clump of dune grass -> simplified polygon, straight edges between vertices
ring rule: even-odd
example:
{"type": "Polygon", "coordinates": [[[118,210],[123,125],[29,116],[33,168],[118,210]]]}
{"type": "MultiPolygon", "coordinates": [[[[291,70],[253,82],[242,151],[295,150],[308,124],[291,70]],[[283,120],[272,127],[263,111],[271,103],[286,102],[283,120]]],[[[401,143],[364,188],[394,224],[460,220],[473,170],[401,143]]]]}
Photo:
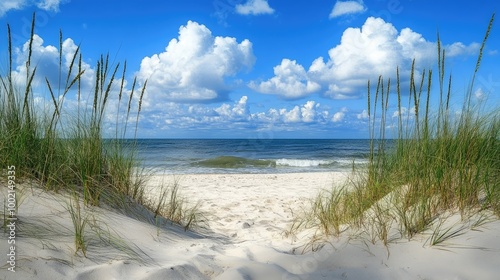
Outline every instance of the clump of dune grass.
{"type": "Polygon", "coordinates": [[[85,257],[86,257],[87,248],[86,229],[88,222],[90,218],[88,213],[82,211],[82,209],[78,195],[75,192],[67,204],[67,211],[69,212],[73,225],[74,233],[74,237],[75,253],[76,255],[80,250],[85,257]]]}
{"type": "MultiPolygon", "coordinates": [[[[27,57],[24,64],[26,75],[23,81],[13,79],[13,50],[10,25],[7,26],[8,60],[7,73],[0,76],[0,166],[16,166],[16,179],[36,182],[44,191],[70,193],[73,197],[66,207],[73,222],[76,252],[81,251],[86,257],[88,242],[86,232],[89,226],[95,229],[104,229],[103,225],[89,224],[90,217],[85,214],[90,207],[104,206],[115,209],[133,210],[134,204],[147,205],[145,194],[146,178],[144,169],[138,167],[136,139],[140,112],[147,82],[140,86],[135,78],[130,88],[126,88],[126,63],[112,63],[108,54],[99,57],[95,65],[93,86],[92,90],[82,89],[84,75],[88,69],[84,69],[79,45],[68,61],[62,61],[67,55],[63,50],[63,34],[59,32],[59,77],[55,82],[45,78],[45,89],[50,98],[47,104],[42,104],[43,110],[35,97],[34,83],[39,69],[32,59],[35,23],[34,13],[31,28],[31,35],[26,48],[27,57]],[[104,130],[109,135],[109,113],[111,106],[116,106],[116,123],[114,129],[114,137],[104,138],[104,130]],[[126,139],[128,127],[132,127],[133,139],[126,139]],[[76,96],[75,100],[68,101],[69,95],[76,96]],[[135,126],[128,121],[135,119],[135,126]],[[79,206],[81,197],[84,206],[79,206]],[[111,104],[110,100],[119,101],[111,104]]],[[[186,201],[178,196],[177,188],[173,188],[169,196],[170,201],[161,207],[155,214],[167,216],[184,225],[186,229],[190,228],[197,219],[198,208],[187,207],[186,201]]],[[[109,242],[123,248],[120,242],[113,240],[109,242]]],[[[101,230],[101,236],[111,236],[101,230]]]]}
{"type": "Polygon", "coordinates": [[[177,224],[183,226],[185,230],[198,227],[202,225],[204,221],[204,215],[200,209],[201,204],[199,202],[193,205],[184,197],[179,193],[180,186],[178,177],[177,179],[176,177],[171,185],[166,185],[162,182],[149,196],[149,197],[144,204],[154,215],[157,226],[160,226],[157,218],[160,217],[168,219],[169,221],[177,224]]]}
{"type": "MultiPolygon", "coordinates": [[[[110,95],[118,91],[120,103],[126,90],[123,82],[126,72],[123,66],[122,82],[118,84],[117,77],[120,64],[112,66],[109,61],[109,55],[100,57],[97,62],[93,92],[85,92],[81,89],[82,77],[86,70],[82,68],[82,56],[79,46],[71,58],[66,74],[63,74],[63,64],[62,31],[59,37],[59,79],[54,86],[46,77],[46,87],[51,99],[50,110],[41,111],[36,106],[33,94],[33,81],[37,72],[37,66],[33,64],[32,56],[35,16],[33,16],[31,36],[27,47],[26,74],[24,84],[14,80],[12,74],[13,62],[10,27],[8,25],[8,73],[0,78],[0,165],[15,165],[19,178],[25,178],[40,182],[45,189],[55,191],[77,188],[82,191],[85,204],[98,205],[102,198],[116,197],[116,194],[131,196],[135,199],[140,199],[140,180],[134,180],[136,159],[134,151],[126,153],[121,140],[127,131],[116,124],[116,140],[103,139],[103,122],[109,103],[110,95]],[[77,96],[77,112],[69,113],[64,104],[69,92],[77,96]],[[90,106],[81,100],[89,100],[90,106]],[[18,84],[23,84],[24,88],[19,88],[18,84]]],[[[131,113],[131,106],[136,89],[135,80],[132,89],[127,91],[129,98],[123,98],[128,109],[126,113],[127,119],[131,113]]],[[[140,91],[140,99],[145,93],[145,84],[140,91]]]]}
{"type": "Polygon", "coordinates": [[[481,106],[472,102],[475,80],[481,64],[483,50],[491,30],[494,19],[494,14],[491,19],[481,47],[471,81],[466,91],[460,115],[451,114],[452,86],[452,74],[446,77],[445,60],[446,52],[442,48],[438,34],[437,47],[437,78],[439,85],[439,103],[436,113],[430,105],[432,83],[436,78],[433,71],[424,69],[418,78],[414,59],[410,72],[407,114],[403,113],[403,96],[398,66],[395,82],[380,76],[373,93],[372,86],[368,81],[368,106],[370,141],[369,163],[366,170],[353,170],[356,177],[342,189],[321,193],[314,201],[310,210],[297,218],[292,228],[315,227],[322,236],[338,236],[345,227],[374,241],[381,241],[386,245],[395,238],[412,238],[417,234],[431,231],[430,245],[440,244],[445,240],[461,234],[468,227],[446,228],[432,225],[446,213],[459,213],[464,221],[478,213],[490,211],[499,216],[500,192],[500,115],[497,109],[487,113],[481,106]],[[395,125],[389,123],[388,117],[390,94],[397,94],[397,120],[395,125]],[[390,139],[389,125],[396,127],[396,139],[390,139]]]}

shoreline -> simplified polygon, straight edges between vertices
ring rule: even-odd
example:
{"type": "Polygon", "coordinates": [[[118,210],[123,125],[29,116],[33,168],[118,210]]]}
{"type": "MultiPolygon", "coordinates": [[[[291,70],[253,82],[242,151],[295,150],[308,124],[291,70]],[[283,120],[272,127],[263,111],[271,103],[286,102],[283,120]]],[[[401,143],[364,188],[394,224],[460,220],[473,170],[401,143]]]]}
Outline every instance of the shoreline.
{"type": "MultiPolygon", "coordinates": [[[[154,166],[149,166],[138,166],[137,169],[142,169],[148,171],[145,173],[152,176],[185,175],[257,175],[268,175],[291,174],[314,173],[352,173],[352,166],[331,168],[327,167],[322,168],[298,169],[294,167],[295,170],[286,167],[279,171],[280,168],[264,168],[260,169],[252,168],[205,168],[205,169],[197,167],[189,168],[183,167],[178,169],[166,168],[154,166]]],[[[356,166],[357,170],[363,170],[364,166],[356,166]]]]}

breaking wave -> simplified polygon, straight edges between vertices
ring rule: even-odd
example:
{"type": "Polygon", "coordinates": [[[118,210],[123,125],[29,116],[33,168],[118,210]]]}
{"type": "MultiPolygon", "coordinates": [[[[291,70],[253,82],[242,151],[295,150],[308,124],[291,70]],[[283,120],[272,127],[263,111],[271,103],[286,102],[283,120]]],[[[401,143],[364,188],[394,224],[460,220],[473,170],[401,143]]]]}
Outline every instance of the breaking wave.
{"type": "MultiPolygon", "coordinates": [[[[343,167],[353,165],[353,160],[341,159],[331,160],[309,159],[254,159],[232,156],[219,156],[219,157],[198,161],[192,164],[193,166],[213,168],[247,168],[251,167],[264,168],[289,167],[300,167],[304,168],[319,167],[343,167]]],[[[364,160],[356,160],[354,163],[359,164],[366,163],[364,160]]]]}

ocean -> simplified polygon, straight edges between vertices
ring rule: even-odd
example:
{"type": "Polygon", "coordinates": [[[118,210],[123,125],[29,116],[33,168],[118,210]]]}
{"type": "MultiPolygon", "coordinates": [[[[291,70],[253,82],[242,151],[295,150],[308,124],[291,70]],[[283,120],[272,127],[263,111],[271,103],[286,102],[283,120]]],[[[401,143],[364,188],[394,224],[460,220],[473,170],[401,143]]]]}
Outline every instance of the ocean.
{"type": "Polygon", "coordinates": [[[138,158],[142,166],[150,169],[155,173],[177,174],[224,173],[278,173],[301,172],[342,171],[352,169],[353,164],[362,166],[368,162],[369,146],[369,140],[279,139],[267,140],[249,139],[137,139],[138,158]]]}

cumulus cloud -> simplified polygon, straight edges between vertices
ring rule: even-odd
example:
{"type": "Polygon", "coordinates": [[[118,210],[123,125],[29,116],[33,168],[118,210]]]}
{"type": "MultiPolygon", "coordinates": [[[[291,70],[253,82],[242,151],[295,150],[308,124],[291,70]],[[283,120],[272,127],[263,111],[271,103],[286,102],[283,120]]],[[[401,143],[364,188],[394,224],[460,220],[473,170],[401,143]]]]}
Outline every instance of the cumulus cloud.
{"type": "Polygon", "coordinates": [[[235,119],[248,119],[249,113],[247,102],[248,98],[247,96],[244,96],[233,106],[225,103],[219,107],[214,109],[215,112],[220,116],[226,117],[234,120],[235,119]]]}
{"type": "MultiPolygon", "coordinates": [[[[316,113],[315,108],[316,102],[314,101],[307,101],[306,103],[301,109],[302,120],[305,122],[313,122],[315,118],[316,113]]],[[[318,106],[320,105],[318,104],[317,104],[318,106]]]]}
{"type": "MultiPolygon", "coordinates": [[[[145,120],[154,120],[160,126],[167,123],[170,126],[177,126],[188,127],[214,125],[212,126],[231,125],[245,123],[257,127],[272,123],[273,125],[278,126],[285,124],[296,123],[308,124],[313,123],[324,123],[330,121],[328,118],[329,112],[323,108],[320,104],[315,101],[309,100],[302,104],[298,104],[290,108],[271,108],[266,111],[254,112],[250,112],[250,107],[248,103],[248,96],[243,96],[233,103],[224,103],[216,107],[209,104],[187,104],[171,102],[166,103],[163,111],[144,111],[141,113],[146,114],[145,120]]],[[[347,112],[346,108],[343,112],[347,112]]]]}
{"type": "Polygon", "coordinates": [[[358,1],[337,1],[334,6],[329,16],[329,18],[334,18],[339,17],[344,15],[360,13],[364,12],[367,10],[365,6],[364,5],[362,0],[358,1]]]}
{"type": "Polygon", "coordinates": [[[8,11],[13,10],[18,10],[23,9],[30,6],[35,5],[40,9],[48,11],[59,12],[59,6],[68,0],[44,0],[40,1],[28,0],[2,0],[0,3],[0,17],[4,16],[8,11]]]}
{"type": "MultiPolygon", "coordinates": [[[[436,58],[436,43],[427,40],[420,34],[408,28],[404,28],[400,32],[391,24],[380,18],[369,17],[361,28],[348,28],[344,31],[339,44],[329,50],[327,59],[320,57],[314,60],[307,71],[301,65],[290,59],[283,59],[282,63],[274,68],[274,76],[268,80],[259,84],[252,82],[248,85],[259,92],[274,94],[288,98],[301,98],[316,92],[322,92],[325,96],[335,99],[359,98],[366,90],[367,80],[376,81],[379,75],[394,78],[396,73],[396,66],[399,66],[402,83],[408,82],[412,60],[416,58],[416,71],[432,66],[436,58]]],[[[474,43],[467,45],[460,42],[456,42],[449,45],[443,45],[449,57],[477,53],[480,44],[474,43]]]]}
{"type": "Polygon", "coordinates": [[[139,81],[148,80],[148,92],[154,96],[156,102],[163,100],[187,102],[206,102],[220,99],[229,91],[224,79],[246,69],[250,69],[253,65],[255,60],[252,49],[252,43],[246,39],[239,43],[233,37],[214,37],[209,29],[205,26],[189,20],[186,25],[179,28],[179,37],[170,41],[164,52],[147,57],[142,60],[140,68],[137,74],[139,81]]]}
{"type": "MultiPolygon", "coordinates": [[[[57,47],[50,45],[45,45],[43,38],[36,34],[34,34],[33,38],[31,58],[31,68],[37,67],[36,75],[33,82],[33,87],[44,86],[46,77],[53,87],[58,85],[59,79],[59,51],[57,47]]],[[[28,58],[29,44],[29,40],[20,48],[14,48],[16,68],[12,74],[16,82],[21,84],[25,82],[26,76],[26,62],[28,58]]],[[[63,41],[62,46],[63,59],[61,76],[65,78],[68,74],[72,59],[78,47],[70,37],[63,41]]],[[[86,62],[82,61],[82,70],[85,70],[85,74],[81,77],[82,87],[92,88],[95,73],[94,69],[86,62]]],[[[78,71],[77,67],[77,63],[74,63],[72,72],[74,77],[78,71]]]]}
{"type": "Polygon", "coordinates": [[[272,94],[276,94],[288,99],[294,99],[303,97],[318,91],[320,89],[320,85],[310,80],[303,66],[298,64],[295,60],[283,59],[280,65],[274,67],[274,77],[266,81],[260,83],[252,82],[248,85],[253,89],[263,93],[272,94]]]}
{"type": "Polygon", "coordinates": [[[357,114],[356,115],[357,119],[360,120],[368,120],[369,118],[369,116],[367,110],[363,110],[361,113],[357,114]]]}
{"type": "Polygon", "coordinates": [[[478,43],[473,43],[467,46],[460,42],[456,42],[446,47],[447,55],[451,57],[466,54],[472,55],[476,53],[480,48],[480,44],[478,43]]]}
{"type": "Polygon", "coordinates": [[[210,104],[189,104],[173,102],[166,102],[162,104],[163,110],[151,110],[147,108],[141,112],[140,127],[157,135],[161,134],[160,130],[166,131],[179,129],[188,131],[193,130],[226,129],[238,129],[249,125],[251,115],[249,112],[247,103],[248,97],[244,96],[234,103],[224,103],[216,108],[210,104]]]}
{"type": "Polygon", "coordinates": [[[27,0],[2,0],[0,3],[0,17],[4,16],[9,10],[18,10],[24,8],[24,7],[27,3],[27,0]]]}
{"type": "Polygon", "coordinates": [[[409,109],[406,107],[401,107],[400,112],[399,110],[395,110],[392,115],[392,118],[398,118],[400,117],[404,119],[410,118],[411,119],[415,116],[416,110],[414,106],[409,109]]]}
{"type": "Polygon", "coordinates": [[[283,116],[283,121],[287,123],[290,122],[299,122],[301,121],[301,117],[300,110],[299,106],[295,106],[292,110],[288,111],[285,109],[280,109],[279,112],[280,115],[283,116]]]}
{"type": "Polygon", "coordinates": [[[320,103],[318,103],[315,101],[310,100],[301,105],[295,105],[292,109],[280,108],[272,108],[265,112],[260,112],[251,114],[250,118],[262,124],[269,124],[271,123],[275,126],[280,126],[280,124],[299,123],[305,124],[318,123],[324,123],[328,122],[328,118],[329,112],[323,109],[320,103]]]}
{"type": "Polygon", "coordinates": [[[39,8],[43,10],[57,12],[59,12],[59,8],[60,4],[67,2],[67,0],[43,0],[38,2],[37,1],[36,6],[39,8]]]}
{"type": "Polygon", "coordinates": [[[349,110],[345,107],[343,107],[340,111],[335,113],[332,118],[332,122],[336,123],[341,122],[343,121],[348,111],[349,110]]]}
{"type": "Polygon", "coordinates": [[[269,5],[267,0],[249,0],[244,4],[240,4],[236,5],[236,11],[238,14],[247,15],[255,15],[268,14],[272,14],[274,13],[274,9],[272,9],[269,5]]]}
{"type": "Polygon", "coordinates": [[[299,131],[304,134],[313,131],[326,131],[340,127],[362,127],[366,125],[356,120],[355,114],[350,114],[347,108],[339,109],[343,114],[343,121],[336,122],[332,119],[333,113],[328,106],[323,106],[316,101],[310,100],[290,105],[265,107],[257,106],[251,107],[256,104],[250,102],[251,96],[243,96],[233,101],[220,104],[190,104],[174,102],[167,102],[163,104],[163,110],[153,110],[145,109],[141,112],[139,125],[141,133],[145,133],[149,135],[173,135],[167,133],[185,133],[196,132],[199,137],[200,130],[215,133],[223,131],[231,132],[225,136],[240,135],[238,131],[244,132],[248,137],[248,133],[257,132],[285,132],[299,131]]]}
{"type": "MultiPolygon", "coordinates": [[[[76,60],[72,65],[73,58],[79,47],[71,38],[64,39],[62,43],[62,62],[58,61],[60,53],[59,46],[47,45],[39,34],[34,34],[31,49],[31,59],[29,67],[32,72],[36,68],[36,74],[31,84],[36,110],[40,112],[53,113],[54,105],[45,80],[49,82],[55,96],[62,105],[62,114],[68,114],[69,118],[64,117],[63,126],[73,117],[77,116],[77,112],[84,114],[92,109],[92,103],[95,84],[96,69],[82,59],[81,66],[84,73],[80,77],[80,96],[77,95],[76,84],[69,90],[63,99],[62,94],[66,86],[66,79],[72,69],[69,81],[75,78],[78,72],[79,53],[76,60]]],[[[130,95],[130,90],[127,86],[127,80],[123,81],[124,88],[122,97],[119,101],[119,91],[122,81],[120,77],[115,77],[114,81],[110,88],[110,92],[104,117],[103,130],[116,130],[116,122],[126,123],[126,114],[118,115],[118,102],[127,103],[130,95]]],[[[21,46],[13,49],[14,55],[12,77],[18,88],[26,88],[26,63],[29,51],[29,40],[21,46]]],[[[137,92],[132,100],[132,112],[137,111],[138,97],[137,92]]],[[[120,111],[127,111],[127,105],[122,105],[120,111]]],[[[135,115],[133,120],[129,119],[128,122],[135,122],[135,115]]],[[[110,72],[115,65],[109,67],[110,72]]],[[[118,71],[119,76],[122,71],[118,71]]],[[[107,84],[110,78],[108,76],[107,84]]]]}

